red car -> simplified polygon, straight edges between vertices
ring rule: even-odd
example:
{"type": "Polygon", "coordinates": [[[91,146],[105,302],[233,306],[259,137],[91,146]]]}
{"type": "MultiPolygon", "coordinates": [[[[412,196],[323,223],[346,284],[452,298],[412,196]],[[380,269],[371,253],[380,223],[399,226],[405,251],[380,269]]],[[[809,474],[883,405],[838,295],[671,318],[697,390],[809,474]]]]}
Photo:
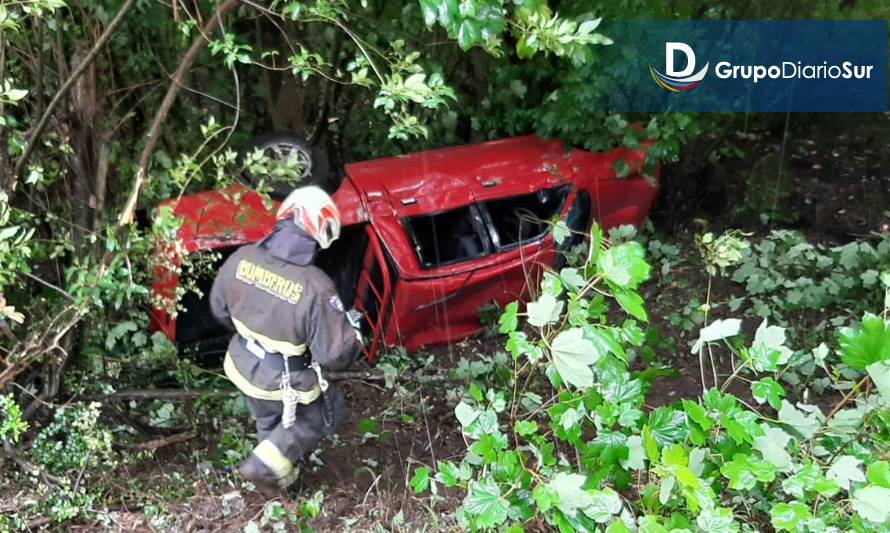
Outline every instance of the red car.
{"type": "MultiPolygon", "coordinates": [[[[547,222],[559,215],[574,231],[585,232],[595,219],[605,228],[625,224],[640,225],[656,197],[656,186],[640,174],[646,150],[617,149],[602,153],[566,149],[560,141],[525,136],[484,143],[436,150],[346,165],[343,182],[333,196],[341,212],[343,229],[339,241],[319,255],[318,263],[336,282],[342,299],[364,313],[367,357],[372,364],[381,345],[402,346],[409,350],[461,340],[480,331],[479,308],[493,302],[503,305],[528,296],[529,280],[540,274],[539,265],[554,265],[559,254],[547,222]],[[631,175],[619,179],[614,168],[621,159],[632,169],[631,175]]],[[[245,187],[234,186],[222,191],[209,191],[181,198],[172,208],[184,222],[179,237],[186,254],[219,251],[223,259],[241,245],[258,241],[273,230],[275,207],[267,209],[260,195],[245,187]]],[[[155,326],[182,346],[200,345],[203,349],[230,335],[211,318],[206,298],[212,278],[197,281],[204,295],[188,292],[180,303],[184,310],[175,317],[159,309],[154,312],[155,326]]],[[[161,271],[153,288],[158,296],[171,297],[180,281],[171,271],[161,271]]]]}

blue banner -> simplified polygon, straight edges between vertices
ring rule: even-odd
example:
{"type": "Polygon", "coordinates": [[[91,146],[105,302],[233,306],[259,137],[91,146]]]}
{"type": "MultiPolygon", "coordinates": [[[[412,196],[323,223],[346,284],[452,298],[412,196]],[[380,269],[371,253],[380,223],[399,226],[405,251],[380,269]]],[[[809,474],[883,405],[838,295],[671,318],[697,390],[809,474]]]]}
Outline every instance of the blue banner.
{"type": "Polygon", "coordinates": [[[604,22],[601,29],[616,44],[596,49],[600,56],[593,68],[600,99],[596,104],[598,111],[653,112],[676,111],[735,112],[879,112],[888,110],[888,21],[777,20],[773,21],[618,21],[604,22]]]}

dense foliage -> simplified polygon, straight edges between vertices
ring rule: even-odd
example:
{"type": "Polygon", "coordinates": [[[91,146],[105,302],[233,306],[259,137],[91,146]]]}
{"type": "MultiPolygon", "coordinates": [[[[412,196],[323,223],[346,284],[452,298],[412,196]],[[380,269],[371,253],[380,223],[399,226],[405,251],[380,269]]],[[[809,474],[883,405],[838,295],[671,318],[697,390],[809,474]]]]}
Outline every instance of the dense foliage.
{"type": "MultiPolygon", "coordinates": [[[[844,330],[828,345],[791,347],[785,329],[763,319],[749,341],[743,338],[740,319],[724,318],[704,324],[692,349],[692,354],[730,352],[733,371],[706,389],[698,400],[688,399],[652,408],[646,394],[657,371],[631,369],[646,340],[640,323],[648,320],[638,289],[651,273],[641,244],[631,241],[611,245],[595,227],[587,255],[579,265],[544,274],[539,297],[520,315],[518,304],[510,304],[500,319],[500,332],[507,335],[506,349],[512,358],[505,372],[495,366],[472,383],[454,411],[469,445],[460,463],[443,462],[416,470],[412,483],[416,492],[458,487],[466,491],[460,516],[463,524],[473,530],[504,529],[518,531],[541,519],[562,531],[754,531],[771,527],[781,531],[884,531],[890,518],[886,506],[890,492],[887,456],[890,415],[890,331],[886,318],[890,305],[890,271],[880,275],[880,316],[866,313],[860,322],[844,330]],[[780,381],[802,358],[810,356],[824,372],[838,398],[828,405],[813,404],[794,394],[780,381]],[[616,320],[609,303],[617,303],[631,318],[616,320]],[[838,352],[840,361],[829,363],[829,352],[838,352]]],[[[731,266],[743,258],[737,236],[702,238],[705,244],[716,243],[705,256],[708,271],[731,266]]],[[[750,259],[737,272],[746,273],[750,259]]]]}

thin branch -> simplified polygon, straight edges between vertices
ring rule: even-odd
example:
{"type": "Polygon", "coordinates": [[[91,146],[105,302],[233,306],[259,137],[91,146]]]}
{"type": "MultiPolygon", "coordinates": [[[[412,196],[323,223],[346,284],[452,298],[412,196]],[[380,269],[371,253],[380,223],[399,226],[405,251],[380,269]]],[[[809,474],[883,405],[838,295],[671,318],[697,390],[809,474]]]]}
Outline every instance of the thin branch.
{"type": "Polygon", "coordinates": [[[20,178],[37,143],[47,126],[54,110],[86,70],[93,62],[114,33],[123,21],[127,13],[137,1],[135,0],[126,0],[113,19],[100,36],[87,55],[56,93],[50,102],[29,138],[21,156],[16,164],[13,174],[14,179],[20,178]]]}
{"type": "Polygon", "coordinates": [[[182,59],[174,75],[166,94],[157,111],[147,135],[147,141],[140,157],[136,178],[131,191],[118,221],[119,228],[132,223],[140,191],[149,182],[148,169],[152,157],[160,137],[161,128],[179,93],[185,76],[197,58],[199,53],[209,40],[205,36],[212,35],[221,24],[222,18],[239,5],[242,0],[228,0],[217,8],[215,13],[201,30],[182,59]]]}

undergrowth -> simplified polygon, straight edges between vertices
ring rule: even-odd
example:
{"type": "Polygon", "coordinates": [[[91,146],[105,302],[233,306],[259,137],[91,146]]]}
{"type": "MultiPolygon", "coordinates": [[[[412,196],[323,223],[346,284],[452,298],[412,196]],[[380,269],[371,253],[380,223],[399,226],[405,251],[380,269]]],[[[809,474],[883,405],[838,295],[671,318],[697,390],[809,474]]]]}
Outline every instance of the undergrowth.
{"type": "Polygon", "coordinates": [[[737,316],[709,321],[710,289],[703,297],[701,328],[689,357],[700,356],[704,391],[699,397],[652,409],[646,400],[653,373],[629,371],[630,357],[644,347],[647,312],[638,288],[651,275],[642,244],[613,235],[612,243],[595,227],[589,248],[573,266],[543,274],[538,298],[521,311],[517,302],[508,306],[499,321],[499,333],[506,335],[507,371],[475,372],[454,411],[468,445],[461,459],[416,468],[411,483],[416,492],[437,499],[447,490],[462,490],[465,496],[456,516],[465,529],[520,531],[546,524],[561,531],[728,532],[774,529],[780,531],[887,531],[890,520],[890,463],[887,456],[890,421],[890,272],[880,270],[888,247],[886,238],[876,246],[861,242],[833,249],[807,244],[794,233],[776,232],[751,250],[741,234],[705,235],[699,240],[709,280],[726,270],[748,285],[748,306],[736,306],[737,316]],[[806,344],[809,335],[793,335],[779,323],[792,310],[831,308],[844,328],[817,345],[806,344]],[[793,383],[818,371],[824,381],[822,402],[814,402],[793,383]],[[717,353],[730,357],[731,374],[719,376],[709,363],[717,353]],[[614,321],[608,309],[616,304],[629,316],[614,321]],[[743,335],[747,323],[754,338],[743,335]],[[739,385],[751,394],[738,395],[739,385]]]}

